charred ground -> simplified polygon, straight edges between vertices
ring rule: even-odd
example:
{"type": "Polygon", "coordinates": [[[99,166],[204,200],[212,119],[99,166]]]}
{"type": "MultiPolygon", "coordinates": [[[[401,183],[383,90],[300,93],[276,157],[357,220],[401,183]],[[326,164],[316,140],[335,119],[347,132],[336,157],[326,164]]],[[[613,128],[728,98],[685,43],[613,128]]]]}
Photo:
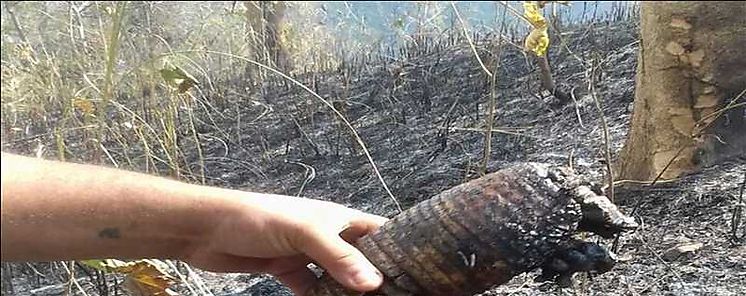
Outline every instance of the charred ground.
{"type": "MultiPolygon", "coordinates": [[[[423,40],[419,45],[355,61],[333,72],[305,74],[295,78],[328,100],[347,117],[362,138],[395,197],[406,207],[462,182],[476,178],[484,145],[484,118],[491,85],[467,43],[453,36],[435,40],[423,40]]],[[[241,83],[216,81],[216,91],[209,95],[215,108],[198,116],[204,124],[197,127],[201,135],[207,183],[218,186],[330,200],[379,215],[393,216],[396,210],[349,131],[328,108],[304,90],[285,80],[271,78],[262,88],[249,90],[241,83]]],[[[574,168],[600,182],[604,181],[604,144],[600,118],[588,89],[590,63],[600,66],[593,80],[609,129],[613,157],[624,144],[632,109],[638,38],[633,24],[603,24],[591,28],[579,26],[550,49],[550,60],[557,83],[574,92],[576,101],[556,108],[551,97],[542,98],[539,91],[538,73],[530,58],[504,43],[496,78],[496,114],[488,172],[515,162],[532,161],[566,165],[572,157],[574,168]]],[[[535,274],[517,277],[511,282],[484,295],[548,295],[581,294],[604,295],[742,295],[746,293],[746,248],[729,240],[732,219],[746,160],[736,159],[677,181],[653,187],[627,186],[617,190],[616,200],[628,213],[642,200],[634,215],[643,225],[639,231],[621,238],[619,255],[623,260],[612,272],[585,280],[579,278],[574,288],[564,290],[530,281],[535,274]],[[669,248],[684,242],[699,242],[704,244],[698,251],[675,258],[663,256],[669,248]]],[[[217,295],[291,295],[268,276],[202,273],[207,285],[217,295]]],[[[59,279],[49,278],[37,283],[17,275],[14,294],[58,294],[59,279]]],[[[479,54],[487,62],[499,47],[494,38],[485,37],[475,41],[480,48],[489,48],[479,54]]],[[[4,143],[4,149],[31,155],[34,143],[4,143]]],[[[184,164],[196,167],[199,162],[195,151],[184,164]]]]}

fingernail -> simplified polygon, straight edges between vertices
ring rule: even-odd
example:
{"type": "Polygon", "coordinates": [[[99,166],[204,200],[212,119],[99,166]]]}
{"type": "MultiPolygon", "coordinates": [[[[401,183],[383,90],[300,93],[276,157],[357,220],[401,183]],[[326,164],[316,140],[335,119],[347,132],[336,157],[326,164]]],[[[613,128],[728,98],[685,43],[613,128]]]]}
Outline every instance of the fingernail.
{"type": "Polygon", "coordinates": [[[359,265],[355,267],[354,266],[354,270],[358,270],[354,273],[353,280],[356,285],[368,287],[375,287],[379,285],[382,281],[382,275],[376,270],[368,266],[363,265],[359,265]]]}

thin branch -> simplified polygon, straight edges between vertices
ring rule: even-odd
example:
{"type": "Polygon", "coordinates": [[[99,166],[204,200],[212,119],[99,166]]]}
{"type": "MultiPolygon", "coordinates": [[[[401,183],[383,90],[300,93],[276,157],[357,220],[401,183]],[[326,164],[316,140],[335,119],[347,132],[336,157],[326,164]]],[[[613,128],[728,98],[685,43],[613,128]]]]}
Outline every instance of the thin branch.
{"type": "Polygon", "coordinates": [[[316,171],[314,167],[298,161],[289,160],[285,160],[285,162],[302,166],[305,170],[305,178],[296,196],[300,197],[302,194],[307,184],[308,184],[315,179],[316,175],[316,171]]]}
{"type": "Polygon", "coordinates": [[[11,17],[14,27],[18,33],[20,38],[22,42],[29,46],[30,46],[30,44],[22,27],[21,26],[19,21],[15,13],[11,7],[10,5],[6,5],[6,10],[11,17]]]}
{"type": "Polygon", "coordinates": [[[699,127],[700,125],[711,117],[715,116],[715,118],[707,123],[707,124],[696,132],[692,132],[692,137],[698,137],[714,122],[724,113],[729,110],[742,106],[746,105],[746,102],[739,103],[735,103],[746,94],[746,87],[724,107],[712,113],[705,116],[699,120],[695,125],[695,127],[699,127]]]}
{"type": "MultiPolygon", "coordinates": [[[[539,138],[515,132],[499,129],[492,128],[491,131],[493,133],[499,133],[512,135],[530,138],[533,139],[539,139],[539,138]]],[[[439,129],[447,129],[453,131],[464,131],[479,132],[483,133],[487,130],[485,129],[472,128],[452,127],[448,128],[444,127],[436,127],[439,129]]]]}
{"type": "Polygon", "coordinates": [[[499,3],[500,3],[505,7],[512,13],[516,16],[520,18],[530,24],[532,24],[531,20],[530,20],[520,12],[516,9],[514,8],[505,1],[499,1],[499,3]]]}
{"type": "Polygon", "coordinates": [[[575,110],[576,116],[578,120],[580,127],[584,129],[585,127],[582,120],[579,108],[579,105],[575,95],[575,91],[576,87],[573,87],[570,92],[570,95],[574,103],[575,110]]]}
{"type": "Polygon", "coordinates": [[[597,70],[597,65],[592,65],[589,75],[589,91],[595,103],[596,108],[600,117],[602,125],[604,140],[604,146],[607,172],[608,176],[607,177],[609,192],[608,196],[610,201],[614,203],[614,193],[613,172],[611,158],[610,138],[609,136],[608,125],[603,112],[600,101],[596,94],[595,83],[594,79],[596,70],[597,70]]]}
{"type": "MultiPolygon", "coordinates": [[[[492,129],[494,124],[495,110],[496,107],[497,75],[490,75],[490,90],[488,108],[489,108],[486,120],[486,126],[484,135],[485,139],[485,143],[482,164],[480,168],[480,174],[484,175],[486,172],[488,163],[491,155],[492,139],[492,129]]],[[[500,66],[503,47],[502,39],[500,37],[498,43],[497,54],[493,57],[494,69],[496,74],[500,66]]],[[[501,35],[504,28],[506,17],[506,9],[503,10],[502,20],[499,31],[501,35]]]]}
{"type": "Polygon", "coordinates": [[[184,53],[203,53],[219,55],[237,59],[249,63],[278,75],[290,81],[294,84],[302,88],[332,110],[344,123],[351,131],[355,139],[362,149],[380,183],[399,212],[403,211],[402,207],[385,182],[367,147],[355,129],[342,113],[338,110],[327,100],[322,97],[304,84],[282,72],[274,68],[247,58],[228,53],[209,50],[186,50],[184,51],[179,51],[163,54],[161,57],[184,53]]]}
{"type": "Polygon", "coordinates": [[[452,2],[450,3],[461,25],[463,32],[463,33],[469,44],[476,58],[484,72],[490,77],[494,76],[493,75],[487,68],[481,59],[472,40],[468,33],[465,22],[464,21],[461,17],[454,3],[452,2]]]}
{"type": "Polygon", "coordinates": [[[731,222],[731,238],[733,242],[738,242],[746,236],[746,233],[742,233],[739,237],[738,230],[742,222],[743,212],[745,207],[743,199],[744,192],[746,185],[746,170],[744,170],[744,179],[740,187],[739,199],[734,209],[731,222]]]}

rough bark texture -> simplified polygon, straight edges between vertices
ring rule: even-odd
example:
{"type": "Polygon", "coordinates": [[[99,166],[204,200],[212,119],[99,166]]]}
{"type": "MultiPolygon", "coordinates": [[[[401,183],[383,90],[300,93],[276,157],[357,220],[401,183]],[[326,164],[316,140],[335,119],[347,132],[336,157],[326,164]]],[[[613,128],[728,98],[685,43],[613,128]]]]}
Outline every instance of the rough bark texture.
{"type": "MultiPolygon", "coordinates": [[[[493,286],[505,283],[516,275],[541,267],[544,271],[540,279],[551,280],[567,285],[572,274],[578,271],[607,272],[614,264],[613,257],[597,244],[573,239],[576,231],[590,231],[608,238],[623,230],[636,227],[634,220],[621,214],[605,197],[595,194],[576,177],[565,170],[530,163],[526,163],[502,170],[445,191],[409,209],[385,224],[377,231],[357,240],[357,246],[386,277],[380,290],[368,295],[437,295],[464,296],[482,292],[493,286]]],[[[313,296],[362,295],[345,289],[327,276],[310,292],[313,296]]]]}
{"type": "Polygon", "coordinates": [[[717,113],[727,106],[745,102],[746,98],[742,97],[737,101],[732,102],[746,87],[746,13],[746,4],[742,2],[643,2],[641,8],[641,43],[637,73],[637,87],[630,133],[620,156],[618,179],[635,180],[652,180],[675,158],[662,175],[663,179],[674,178],[735,155],[746,155],[746,120],[743,106],[732,108],[717,117],[717,113]]]}
{"type": "Polygon", "coordinates": [[[289,67],[287,50],[283,45],[281,41],[281,28],[287,5],[284,1],[245,1],[244,5],[246,9],[246,21],[249,29],[248,36],[250,43],[254,44],[254,49],[255,55],[253,58],[259,61],[278,68],[284,70],[289,67]]]}

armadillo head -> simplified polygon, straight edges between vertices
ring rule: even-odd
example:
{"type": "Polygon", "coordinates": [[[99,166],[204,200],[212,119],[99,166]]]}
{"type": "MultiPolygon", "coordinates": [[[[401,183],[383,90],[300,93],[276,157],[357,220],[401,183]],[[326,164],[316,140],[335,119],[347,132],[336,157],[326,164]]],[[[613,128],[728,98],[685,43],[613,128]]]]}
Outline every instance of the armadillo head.
{"type": "Polygon", "coordinates": [[[600,190],[593,190],[594,186],[589,182],[574,174],[569,168],[563,167],[553,167],[548,170],[547,175],[548,179],[557,184],[569,192],[572,197],[581,207],[582,219],[578,227],[578,230],[591,232],[605,238],[611,238],[616,234],[622,232],[636,229],[638,225],[633,218],[622,213],[617,206],[612,203],[600,190]]]}
{"type": "Polygon", "coordinates": [[[579,230],[592,232],[605,238],[611,238],[616,234],[622,232],[636,229],[638,225],[633,218],[624,214],[604,195],[597,194],[587,186],[579,186],[574,189],[574,196],[581,205],[582,219],[578,228],[579,230]]]}
{"type": "MultiPolygon", "coordinates": [[[[594,190],[594,186],[589,182],[583,179],[568,168],[562,167],[549,167],[546,172],[546,182],[551,183],[566,193],[580,206],[581,219],[576,230],[591,232],[606,238],[610,238],[621,232],[637,229],[638,225],[633,218],[624,214],[599,190],[594,190]]],[[[612,269],[616,262],[615,255],[596,243],[579,240],[571,240],[565,244],[550,258],[545,261],[542,266],[542,274],[536,280],[553,280],[561,286],[569,286],[571,277],[575,272],[588,272],[603,273],[612,269]]]]}

